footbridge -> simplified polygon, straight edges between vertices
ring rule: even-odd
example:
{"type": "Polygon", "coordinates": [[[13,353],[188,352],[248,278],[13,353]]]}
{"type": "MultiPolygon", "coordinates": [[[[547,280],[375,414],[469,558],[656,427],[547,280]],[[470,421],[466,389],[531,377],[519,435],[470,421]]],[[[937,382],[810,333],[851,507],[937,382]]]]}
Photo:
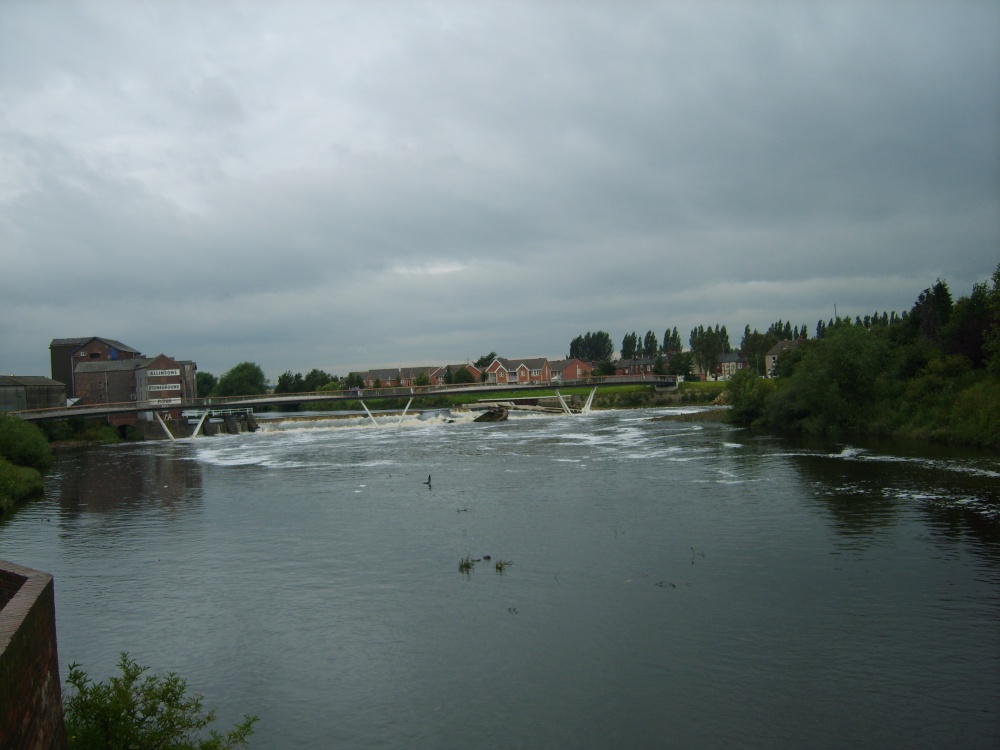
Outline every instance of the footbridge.
{"type": "Polygon", "coordinates": [[[219,413],[315,403],[359,402],[366,413],[374,420],[365,402],[388,399],[408,399],[404,412],[404,416],[415,400],[428,397],[475,394],[484,397],[514,392],[553,391],[567,414],[572,412],[559,390],[585,387],[591,389],[584,410],[588,412],[597,390],[603,387],[626,385],[650,385],[660,388],[676,388],[677,377],[668,375],[643,377],[605,377],[530,383],[496,384],[496,383],[356,389],[302,393],[289,393],[191,399],[164,399],[118,403],[90,404],[10,412],[28,421],[62,420],[78,417],[91,419],[121,414],[151,412],[159,417],[160,413],[183,411],[189,416],[204,418],[219,413]]]}

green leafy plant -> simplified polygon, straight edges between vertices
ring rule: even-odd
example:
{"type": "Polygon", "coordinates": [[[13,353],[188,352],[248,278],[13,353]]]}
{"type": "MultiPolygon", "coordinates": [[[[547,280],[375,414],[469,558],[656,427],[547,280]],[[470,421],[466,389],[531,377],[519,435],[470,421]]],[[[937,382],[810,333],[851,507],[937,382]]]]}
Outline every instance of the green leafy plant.
{"type": "Polygon", "coordinates": [[[172,672],[165,675],[146,675],[147,667],[140,666],[123,651],[118,664],[121,674],[103,682],[95,682],[76,664],[71,664],[67,683],[74,691],[64,704],[69,748],[84,750],[111,749],[134,750],[228,750],[245,746],[258,717],[248,715],[225,735],[210,729],[206,738],[204,731],[216,718],[215,710],[203,711],[202,696],[187,694],[187,682],[172,672]]]}

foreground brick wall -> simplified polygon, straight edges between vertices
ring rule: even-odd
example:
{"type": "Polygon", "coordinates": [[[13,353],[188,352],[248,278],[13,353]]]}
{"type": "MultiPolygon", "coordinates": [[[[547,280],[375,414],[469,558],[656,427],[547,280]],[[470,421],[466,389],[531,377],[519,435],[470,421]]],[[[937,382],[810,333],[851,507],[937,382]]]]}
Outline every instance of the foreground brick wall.
{"type": "Polygon", "coordinates": [[[62,709],[56,638],[55,608],[53,580],[50,575],[0,560],[0,747],[4,750],[66,750],[66,740],[62,709]]]}

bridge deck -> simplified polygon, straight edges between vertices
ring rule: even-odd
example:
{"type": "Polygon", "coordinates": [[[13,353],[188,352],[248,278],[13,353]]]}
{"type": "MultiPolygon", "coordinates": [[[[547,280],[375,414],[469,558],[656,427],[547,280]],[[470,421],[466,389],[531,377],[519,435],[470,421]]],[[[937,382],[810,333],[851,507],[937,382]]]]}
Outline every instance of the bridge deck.
{"type": "Polygon", "coordinates": [[[378,400],[392,398],[417,398],[447,395],[483,394],[488,395],[499,392],[548,391],[577,387],[598,388],[616,385],[649,385],[671,387],[678,385],[675,376],[653,376],[649,377],[606,377],[524,384],[478,384],[402,387],[289,394],[270,394],[250,396],[218,397],[203,399],[188,399],[169,404],[158,402],[132,402],[60,407],[10,412],[28,421],[67,419],[73,417],[96,417],[139,412],[162,412],[178,410],[250,409],[267,406],[284,406],[323,402],[378,400]]]}

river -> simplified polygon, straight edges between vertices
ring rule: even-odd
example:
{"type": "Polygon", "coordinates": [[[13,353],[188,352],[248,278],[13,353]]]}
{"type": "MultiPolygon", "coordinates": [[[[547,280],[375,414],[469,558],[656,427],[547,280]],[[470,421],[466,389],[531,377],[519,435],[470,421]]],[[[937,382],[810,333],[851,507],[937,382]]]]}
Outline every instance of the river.
{"type": "Polygon", "coordinates": [[[219,730],[250,712],[260,717],[251,748],[995,748],[1000,742],[1000,531],[994,511],[1000,490],[997,455],[891,444],[806,443],[738,430],[723,424],[652,420],[663,411],[612,411],[579,416],[513,415],[508,422],[482,425],[446,411],[407,419],[299,421],[272,416],[257,433],[60,452],[43,498],[0,523],[0,557],[54,574],[62,676],[73,661],[101,680],[112,674],[121,650],[156,672],[176,671],[219,712],[219,730]]]}

